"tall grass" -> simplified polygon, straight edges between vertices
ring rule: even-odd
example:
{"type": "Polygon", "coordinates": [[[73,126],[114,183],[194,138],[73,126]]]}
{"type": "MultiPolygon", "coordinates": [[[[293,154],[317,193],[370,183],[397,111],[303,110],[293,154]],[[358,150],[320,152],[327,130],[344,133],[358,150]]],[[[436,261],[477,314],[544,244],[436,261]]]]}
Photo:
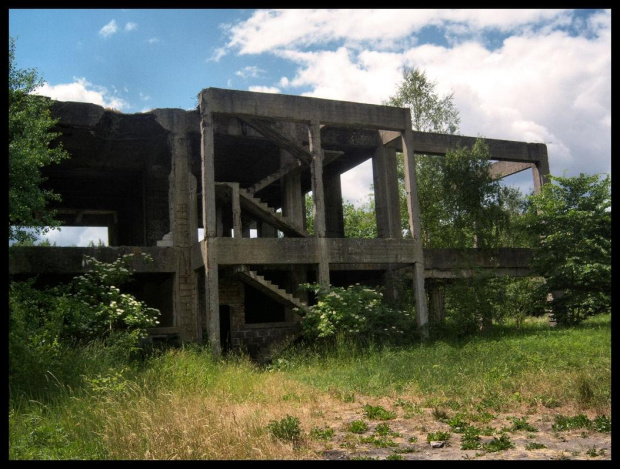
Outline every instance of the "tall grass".
{"type": "Polygon", "coordinates": [[[559,406],[579,412],[611,415],[611,319],[608,315],[595,317],[572,329],[549,328],[545,323],[532,321],[518,331],[509,328],[499,329],[495,335],[458,341],[436,341],[403,348],[372,346],[361,348],[341,340],[329,349],[289,350],[280,354],[269,367],[259,367],[242,355],[216,360],[207,349],[193,346],[163,351],[141,363],[102,367],[95,366],[81,377],[81,384],[56,382],[57,392],[41,397],[22,392],[12,394],[9,409],[9,459],[170,459],[235,460],[314,459],[308,437],[313,429],[340,426],[338,411],[344,402],[399,398],[432,408],[443,406],[461,410],[471,409],[510,412],[521,409],[559,406]],[[299,419],[301,437],[292,441],[284,441],[273,436],[268,427],[288,416],[299,419]]]}

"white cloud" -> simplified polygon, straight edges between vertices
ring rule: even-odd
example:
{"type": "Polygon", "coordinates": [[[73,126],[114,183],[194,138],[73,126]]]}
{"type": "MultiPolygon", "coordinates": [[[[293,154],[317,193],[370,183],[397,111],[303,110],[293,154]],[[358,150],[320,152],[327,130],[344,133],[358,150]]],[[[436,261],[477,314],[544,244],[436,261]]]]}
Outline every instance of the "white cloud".
{"type": "Polygon", "coordinates": [[[256,66],[247,66],[240,70],[234,73],[237,75],[243,78],[255,78],[260,76],[266,71],[256,66]]]}
{"type": "Polygon", "coordinates": [[[127,22],[125,25],[124,30],[128,32],[133,30],[137,28],[138,27],[137,23],[131,22],[127,22]]]}
{"type": "Polygon", "coordinates": [[[207,59],[207,62],[213,61],[214,62],[219,62],[220,59],[227,54],[227,52],[226,48],[222,47],[216,49],[211,57],[207,59]]]}
{"type": "Polygon", "coordinates": [[[38,237],[41,240],[46,239],[51,243],[61,247],[75,246],[80,247],[87,247],[91,242],[98,246],[100,240],[106,247],[108,244],[108,231],[107,227],[63,227],[60,229],[51,229],[46,235],[38,237]]]}
{"type": "Polygon", "coordinates": [[[280,89],[276,87],[260,86],[249,86],[249,91],[253,92],[274,93],[280,93],[280,89]]]}
{"type": "MultiPolygon", "coordinates": [[[[585,22],[570,10],[417,10],[258,10],[247,20],[229,28],[228,49],[234,49],[240,54],[272,54],[296,65],[294,76],[281,77],[277,86],[309,96],[379,104],[394,93],[404,65],[421,67],[437,85],[437,91],[442,95],[452,93],[461,118],[460,132],[467,135],[547,143],[552,174],[611,173],[611,10],[592,14],[585,22]],[[432,26],[447,39],[446,45],[418,44],[419,35],[426,26],[432,26]],[[489,31],[502,34],[490,49],[489,31]],[[564,31],[568,25],[574,28],[571,34],[564,31]]],[[[365,164],[342,176],[344,196],[353,202],[364,198],[371,183],[370,164],[365,164]]]]}
{"type": "Polygon", "coordinates": [[[154,44],[160,42],[160,39],[156,37],[153,37],[148,40],[148,41],[150,44],[154,44]]]}
{"type": "Polygon", "coordinates": [[[140,99],[143,101],[148,101],[152,98],[148,95],[146,95],[141,92],[139,92],[140,99]]]}
{"type": "Polygon", "coordinates": [[[45,83],[34,91],[35,94],[47,96],[55,100],[93,103],[108,108],[115,109],[121,111],[128,107],[128,103],[119,97],[111,95],[105,87],[97,86],[89,82],[84,78],[74,78],[75,82],[66,84],[52,85],[45,83]]]}
{"type": "Polygon", "coordinates": [[[479,29],[492,29],[505,32],[527,25],[544,21],[555,26],[566,24],[569,11],[545,9],[540,10],[480,9],[380,9],[376,10],[358,9],[331,10],[327,9],[306,10],[302,9],[287,9],[285,10],[257,10],[248,20],[227,28],[230,38],[227,47],[238,48],[240,54],[254,54],[272,51],[276,49],[326,44],[331,41],[344,40],[347,47],[357,47],[361,44],[372,45],[376,48],[387,49],[399,46],[399,42],[413,33],[419,32],[426,26],[451,26],[450,33],[458,35],[468,34],[479,29]]]}
{"type": "Polygon", "coordinates": [[[99,30],[99,34],[105,38],[109,37],[109,36],[114,34],[118,31],[118,27],[116,21],[113,19],[107,24],[99,30]]]}

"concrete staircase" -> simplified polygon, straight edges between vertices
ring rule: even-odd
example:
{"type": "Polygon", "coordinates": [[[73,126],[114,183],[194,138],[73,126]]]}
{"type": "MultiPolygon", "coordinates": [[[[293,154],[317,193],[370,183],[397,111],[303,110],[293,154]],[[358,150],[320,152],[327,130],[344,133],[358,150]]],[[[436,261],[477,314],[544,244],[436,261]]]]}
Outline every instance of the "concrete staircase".
{"type": "Polygon", "coordinates": [[[298,160],[288,165],[284,166],[256,183],[246,190],[252,195],[276,181],[291,173],[300,169],[302,165],[298,160]]]}
{"type": "Polygon", "coordinates": [[[294,224],[280,213],[276,212],[275,210],[259,199],[252,196],[252,195],[247,189],[239,189],[239,198],[241,207],[256,217],[264,221],[282,232],[287,236],[292,237],[311,237],[308,233],[300,227],[294,224]]]}
{"type": "Polygon", "coordinates": [[[280,303],[288,307],[293,308],[305,309],[308,307],[304,303],[277,285],[266,279],[261,275],[256,272],[249,269],[245,266],[238,266],[235,271],[238,277],[244,282],[260,291],[280,303]]]}

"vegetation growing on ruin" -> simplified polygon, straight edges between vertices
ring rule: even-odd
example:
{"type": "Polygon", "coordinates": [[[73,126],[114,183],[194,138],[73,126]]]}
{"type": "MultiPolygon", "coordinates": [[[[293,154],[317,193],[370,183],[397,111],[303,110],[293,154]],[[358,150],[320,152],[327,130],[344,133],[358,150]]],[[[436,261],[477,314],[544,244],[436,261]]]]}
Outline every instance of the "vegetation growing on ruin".
{"type": "Polygon", "coordinates": [[[287,350],[266,366],[259,366],[239,354],[216,359],[208,347],[188,346],[166,349],[135,360],[102,361],[100,346],[85,347],[65,365],[79,374],[70,384],[54,377],[63,375],[58,368],[50,367],[44,394],[25,389],[12,393],[9,408],[9,459],[195,459],[232,460],[317,459],[324,450],[350,451],[351,457],[363,457],[365,451],[381,451],[402,456],[427,449],[426,436],[435,432],[449,432],[455,446],[477,447],[476,452],[506,451],[521,431],[533,436],[526,442],[540,444],[543,427],[534,417],[544,415],[561,435],[573,427],[586,434],[605,434],[611,432],[611,315],[598,315],[572,328],[550,328],[547,322],[530,318],[518,329],[505,324],[491,335],[455,340],[444,339],[406,347],[375,346],[362,348],[344,339],[322,349],[287,350]],[[410,431],[395,430],[393,417],[408,425],[410,431]],[[376,419],[388,413],[391,420],[376,419]],[[500,419],[499,414],[507,414],[511,419],[500,419]]]}

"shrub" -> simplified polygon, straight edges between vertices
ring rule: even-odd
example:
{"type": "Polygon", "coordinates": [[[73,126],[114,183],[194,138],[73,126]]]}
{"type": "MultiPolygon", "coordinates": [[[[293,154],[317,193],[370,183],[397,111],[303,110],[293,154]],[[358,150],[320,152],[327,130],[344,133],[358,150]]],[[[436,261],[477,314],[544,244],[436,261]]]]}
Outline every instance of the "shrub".
{"type": "Polygon", "coordinates": [[[139,340],[146,336],[146,328],[156,325],[159,311],[149,307],[132,296],[121,292],[119,286],[130,280],[131,273],[128,267],[133,255],[126,255],[111,263],[104,263],[91,258],[85,258],[86,264],[91,266],[91,270],[68,283],[46,288],[35,288],[35,279],[19,282],[15,281],[9,282],[9,374],[11,387],[35,390],[44,389],[52,376],[61,381],[65,378],[75,380],[77,365],[82,362],[82,355],[101,352],[102,346],[109,359],[125,362],[138,348],[139,340]]]}
{"type": "Polygon", "coordinates": [[[401,341],[416,334],[415,316],[413,311],[404,311],[393,309],[384,302],[382,294],[380,290],[357,284],[345,288],[331,286],[325,291],[317,284],[306,284],[302,286],[317,295],[317,302],[306,311],[297,311],[303,316],[302,323],[302,332],[305,339],[312,340],[334,338],[338,336],[354,337],[364,341],[386,342],[391,341],[401,341]]]}
{"type": "Polygon", "coordinates": [[[546,279],[543,292],[552,294],[553,315],[558,324],[567,325],[577,324],[592,315],[609,312],[611,305],[611,183],[610,176],[580,174],[576,177],[550,177],[551,182],[544,185],[540,194],[530,196],[527,214],[527,229],[540,241],[533,251],[531,262],[533,270],[546,279]]]}

